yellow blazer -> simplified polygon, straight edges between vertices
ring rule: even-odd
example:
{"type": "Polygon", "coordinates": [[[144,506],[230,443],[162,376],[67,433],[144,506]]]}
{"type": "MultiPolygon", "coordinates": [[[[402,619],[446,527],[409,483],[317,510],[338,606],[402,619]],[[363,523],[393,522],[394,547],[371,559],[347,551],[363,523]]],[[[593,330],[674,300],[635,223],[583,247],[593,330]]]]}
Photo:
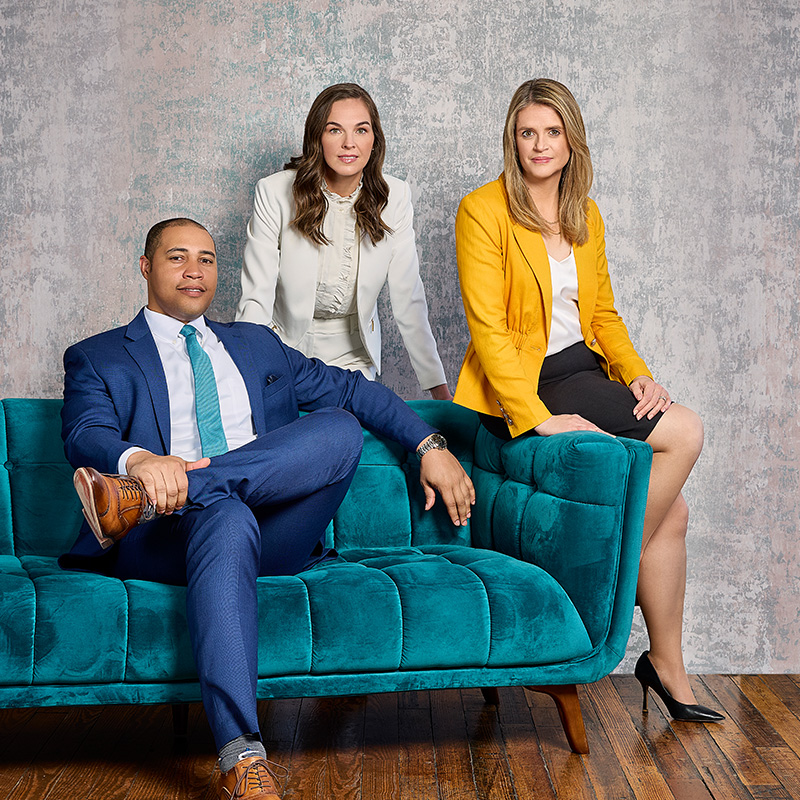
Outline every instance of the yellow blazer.
{"type": "MultiPolygon", "coordinates": [[[[552,290],[549,260],[542,236],[515,223],[508,212],[503,176],[466,196],[460,204],[456,220],[456,243],[459,279],[471,340],[463,361],[454,398],[456,403],[486,414],[505,417],[512,436],[519,436],[552,416],[538,395],[539,376],[546,353],[552,313],[552,290]]],[[[595,203],[589,199],[588,218],[589,238],[585,244],[573,247],[577,267],[580,326],[586,345],[601,357],[601,363],[608,376],[627,385],[638,376],[651,374],[631,343],[628,331],[616,310],[606,261],[603,222],[595,203]]]]}

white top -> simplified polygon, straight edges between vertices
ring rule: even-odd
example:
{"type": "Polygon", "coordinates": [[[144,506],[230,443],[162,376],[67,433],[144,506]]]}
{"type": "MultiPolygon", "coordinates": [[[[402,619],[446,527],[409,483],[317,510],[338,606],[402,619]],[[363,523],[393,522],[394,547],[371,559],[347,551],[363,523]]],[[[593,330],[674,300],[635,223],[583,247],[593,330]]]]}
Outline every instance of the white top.
{"type": "Polygon", "coordinates": [[[547,356],[554,354],[578,342],[583,340],[580,324],[578,301],[578,285],[577,268],[573,251],[571,248],[569,255],[560,262],[548,254],[551,272],[552,296],[552,312],[551,327],[548,341],[547,356]]]}
{"type": "Polygon", "coordinates": [[[323,191],[328,203],[328,209],[323,222],[323,232],[330,244],[319,248],[317,287],[314,312],[314,319],[340,318],[356,312],[356,287],[359,259],[359,248],[356,236],[357,217],[354,210],[354,205],[360,192],[361,184],[350,196],[343,197],[330,191],[324,186],[323,191]]]}
{"type": "MultiPolygon", "coordinates": [[[[170,453],[191,462],[202,458],[202,448],[196,420],[194,378],[184,338],[180,333],[184,323],[174,318],[145,308],[144,315],[154,339],[166,377],[170,411],[170,453]]],[[[255,439],[250,403],[245,383],[233,360],[218,337],[207,325],[204,316],[189,323],[199,331],[195,338],[210,358],[216,381],[222,422],[229,450],[233,450],[255,439]]],[[[122,454],[118,463],[118,472],[125,475],[128,456],[144,448],[131,447],[122,454]]]]}

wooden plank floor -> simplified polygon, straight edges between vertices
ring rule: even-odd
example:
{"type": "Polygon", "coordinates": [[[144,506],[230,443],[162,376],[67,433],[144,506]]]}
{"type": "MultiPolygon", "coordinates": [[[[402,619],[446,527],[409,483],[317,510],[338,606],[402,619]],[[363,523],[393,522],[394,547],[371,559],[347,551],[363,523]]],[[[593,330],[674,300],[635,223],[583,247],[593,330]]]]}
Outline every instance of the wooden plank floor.
{"type": "MultiPolygon", "coordinates": [[[[283,797],[287,800],[579,800],[800,800],[800,676],[709,676],[692,679],[699,701],[723,709],[729,718],[721,725],[672,724],[652,695],[649,715],[641,714],[641,688],[632,676],[613,676],[579,690],[592,754],[582,757],[569,752],[553,702],[547,697],[517,688],[500,689],[501,707],[486,706],[479,690],[453,690],[339,698],[281,700],[259,704],[262,730],[271,758],[290,769],[283,797]]],[[[0,710],[0,800],[214,800],[215,754],[202,707],[192,705],[188,739],[178,747],[173,740],[171,710],[168,706],[0,710]]]]}

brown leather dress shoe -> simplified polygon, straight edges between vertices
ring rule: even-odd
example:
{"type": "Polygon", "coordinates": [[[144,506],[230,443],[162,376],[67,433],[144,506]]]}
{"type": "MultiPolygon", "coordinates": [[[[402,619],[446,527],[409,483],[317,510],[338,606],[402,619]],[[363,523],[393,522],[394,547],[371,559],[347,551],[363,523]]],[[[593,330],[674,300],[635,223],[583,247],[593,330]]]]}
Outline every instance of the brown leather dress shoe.
{"type": "Polygon", "coordinates": [[[149,499],[140,481],[136,478],[124,475],[105,475],[92,468],[80,468],[74,473],[73,482],[83,507],[84,516],[101,546],[106,549],[126,536],[129,531],[141,522],[152,520],[156,516],[155,508],[149,499]]]}
{"type": "Polygon", "coordinates": [[[280,795],[276,786],[276,778],[271,767],[271,762],[259,756],[241,759],[230,771],[220,774],[217,787],[217,793],[219,800],[280,800],[280,795]]]}

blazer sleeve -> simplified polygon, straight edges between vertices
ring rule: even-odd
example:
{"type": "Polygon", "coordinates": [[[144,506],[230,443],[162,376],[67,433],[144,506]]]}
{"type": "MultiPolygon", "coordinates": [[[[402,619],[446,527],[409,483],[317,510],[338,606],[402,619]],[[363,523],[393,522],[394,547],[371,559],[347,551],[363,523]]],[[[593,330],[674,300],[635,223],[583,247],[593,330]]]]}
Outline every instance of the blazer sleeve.
{"type": "Polygon", "coordinates": [[[351,371],[328,365],[316,358],[309,358],[280,342],[292,372],[298,407],[302,412],[329,407],[343,408],[352,414],[364,427],[399,444],[410,452],[414,452],[423,440],[437,431],[414,412],[407,404],[388,388],[377,382],[369,380],[359,371],[351,371]]]}
{"type": "Polygon", "coordinates": [[[462,199],[456,218],[456,249],[461,292],[472,343],[481,368],[498,400],[500,409],[513,420],[512,435],[519,435],[553,416],[538,396],[538,376],[526,369],[508,326],[508,309],[504,298],[506,261],[509,242],[503,240],[503,230],[507,228],[505,207],[501,211],[473,194],[462,199]]]}
{"type": "Polygon", "coordinates": [[[272,325],[280,261],[282,211],[276,193],[271,190],[267,179],[262,179],[256,185],[253,213],[248,223],[243,266],[241,277],[242,291],[236,314],[236,320],[272,325]]]}
{"type": "Polygon", "coordinates": [[[626,385],[630,384],[635,378],[644,375],[652,378],[651,373],[633,346],[626,326],[616,310],[605,251],[604,223],[595,203],[590,200],[589,211],[589,223],[596,232],[597,260],[597,296],[592,322],[592,332],[608,362],[610,374],[626,385]]]}
{"type": "Polygon", "coordinates": [[[64,402],[62,409],[62,435],[67,459],[74,468],[91,466],[104,473],[116,473],[119,459],[123,452],[133,446],[123,440],[120,422],[107,386],[80,345],[73,345],[65,351],[64,362],[65,371],[64,402]]]}
{"type": "Polygon", "coordinates": [[[447,382],[429,320],[425,293],[419,270],[419,263],[413,226],[413,212],[409,185],[404,181],[400,181],[401,191],[397,217],[392,227],[394,232],[387,237],[392,245],[387,279],[392,310],[413,368],[423,389],[429,389],[447,382]]]}

